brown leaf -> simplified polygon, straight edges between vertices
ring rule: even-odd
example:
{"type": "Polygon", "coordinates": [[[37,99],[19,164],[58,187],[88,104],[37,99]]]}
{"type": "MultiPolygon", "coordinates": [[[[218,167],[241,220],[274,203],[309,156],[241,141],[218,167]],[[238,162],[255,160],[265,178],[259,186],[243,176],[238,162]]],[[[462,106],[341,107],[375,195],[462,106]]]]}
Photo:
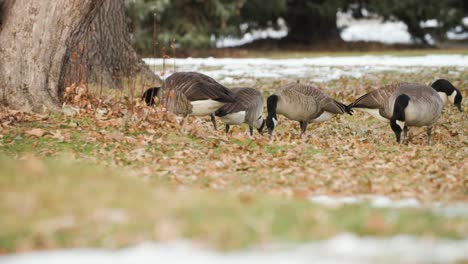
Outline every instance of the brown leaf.
{"type": "Polygon", "coordinates": [[[47,132],[44,130],[39,128],[36,128],[29,130],[25,132],[27,134],[25,135],[39,137],[45,136],[43,135],[47,132]]]}

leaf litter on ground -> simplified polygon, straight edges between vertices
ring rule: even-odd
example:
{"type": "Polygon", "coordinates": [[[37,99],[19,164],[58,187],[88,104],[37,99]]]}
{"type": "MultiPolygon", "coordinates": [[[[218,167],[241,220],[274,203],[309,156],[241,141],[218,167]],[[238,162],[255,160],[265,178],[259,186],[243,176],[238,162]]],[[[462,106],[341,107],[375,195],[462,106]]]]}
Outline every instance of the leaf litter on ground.
{"type": "MultiPolygon", "coordinates": [[[[449,105],[444,109],[443,115],[434,128],[433,143],[426,146],[424,129],[411,128],[409,145],[396,145],[392,131],[388,126],[358,112],[351,116],[340,116],[328,122],[310,125],[304,137],[299,135],[299,125],[281,117],[273,137],[256,133],[250,137],[245,126],[235,126],[228,135],[222,130],[214,131],[208,118],[187,117],[182,126],[178,123],[176,117],[161,107],[147,107],[138,99],[131,101],[126,97],[109,95],[100,98],[92,93],[83,82],[65,89],[63,109],[72,109],[72,114],[42,114],[24,113],[5,108],[0,108],[0,153],[7,156],[18,157],[31,153],[40,159],[68,155],[78,160],[116,169],[145,182],[171,188],[185,188],[205,192],[226,193],[240,195],[245,202],[264,195],[275,197],[307,201],[309,197],[316,195],[347,196],[360,195],[384,195],[396,199],[415,198],[421,201],[468,202],[467,118],[449,105]]],[[[365,76],[359,79],[345,77],[317,85],[328,94],[346,103],[384,83],[403,81],[414,81],[428,83],[436,76],[453,69],[441,69],[415,73],[380,72],[372,76],[365,76]]],[[[256,87],[267,95],[276,87],[285,83],[266,79],[258,79],[256,87]]],[[[468,85],[468,74],[462,70],[452,82],[462,89],[468,85]]],[[[378,217],[368,222],[370,228],[381,234],[386,233],[378,217]]],[[[459,225],[458,234],[468,234],[466,225],[459,225]]]]}

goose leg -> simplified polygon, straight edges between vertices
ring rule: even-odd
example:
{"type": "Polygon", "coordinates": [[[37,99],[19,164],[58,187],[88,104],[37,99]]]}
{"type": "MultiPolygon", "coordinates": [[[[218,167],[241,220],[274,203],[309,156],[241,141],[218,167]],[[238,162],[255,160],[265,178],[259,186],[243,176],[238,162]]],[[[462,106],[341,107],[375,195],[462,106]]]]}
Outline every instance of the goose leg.
{"type": "Polygon", "coordinates": [[[301,135],[303,135],[306,131],[306,130],[308,123],[305,121],[299,121],[300,123],[301,131],[301,135]]]}
{"type": "Polygon", "coordinates": [[[225,127],[225,132],[228,133],[230,129],[230,125],[228,124],[226,124],[225,127]]]}
{"type": "Polygon", "coordinates": [[[403,142],[408,141],[408,127],[406,126],[404,126],[403,133],[403,142]]]}
{"type": "Polygon", "coordinates": [[[211,121],[213,124],[215,130],[217,130],[217,126],[214,113],[210,115],[211,119],[211,121]]]}
{"type": "Polygon", "coordinates": [[[427,128],[427,144],[430,144],[432,131],[432,127],[431,126],[427,128]]]}
{"type": "Polygon", "coordinates": [[[253,136],[253,128],[250,124],[249,127],[250,136],[253,136]]]}

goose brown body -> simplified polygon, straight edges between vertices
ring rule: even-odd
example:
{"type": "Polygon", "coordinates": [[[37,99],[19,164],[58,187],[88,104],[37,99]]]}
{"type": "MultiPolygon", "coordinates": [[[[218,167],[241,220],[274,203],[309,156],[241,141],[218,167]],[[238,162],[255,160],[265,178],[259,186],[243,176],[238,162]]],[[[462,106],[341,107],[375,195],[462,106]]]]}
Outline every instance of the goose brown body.
{"type": "Polygon", "coordinates": [[[318,118],[325,113],[330,113],[326,116],[331,118],[333,115],[340,114],[344,114],[346,111],[346,106],[330,97],[314,86],[294,83],[285,86],[279,89],[275,93],[278,97],[277,109],[276,110],[278,114],[281,114],[292,120],[309,122],[324,121],[318,118]]]}
{"type": "Polygon", "coordinates": [[[351,109],[365,110],[377,110],[373,112],[368,111],[380,120],[389,121],[392,117],[394,110],[395,101],[398,96],[405,94],[410,97],[409,105],[405,108],[406,119],[405,123],[409,126],[426,126],[431,125],[437,121],[443,109],[444,103],[438,93],[431,87],[425,85],[412,83],[399,83],[385,86],[381,88],[372,91],[360,97],[347,107],[351,109]]]}
{"type": "Polygon", "coordinates": [[[401,134],[403,131],[403,139],[407,138],[408,127],[413,126],[420,127],[427,126],[427,141],[430,143],[432,127],[440,117],[447,98],[451,98],[452,102],[461,110],[461,96],[458,91],[450,84],[451,87],[447,87],[448,81],[444,80],[441,87],[441,79],[431,86],[413,83],[402,83],[385,86],[370,92],[360,97],[348,106],[348,110],[356,109],[365,111],[377,118],[384,121],[389,121],[390,125],[396,136],[397,142],[401,144],[401,134]]]}
{"type": "Polygon", "coordinates": [[[386,116],[392,116],[394,109],[396,99],[401,95],[407,95],[410,99],[408,105],[405,109],[405,124],[408,126],[414,126],[418,127],[425,126],[431,126],[438,120],[442,112],[444,104],[441,98],[433,88],[425,85],[413,84],[407,84],[402,86],[389,97],[385,112],[386,116]]]}
{"type": "Polygon", "coordinates": [[[328,120],[338,114],[343,114],[346,112],[351,113],[347,111],[346,105],[335,100],[324,93],[319,89],[313,86],[297,83],[292,83],[279,88],[275,93],[268,98],[267,103],[268,114],[267,121],[268,130],[270,135],[275,127],[277,122],[276,114],[280,114],[292,120],[299,121],[300,123],[302,135],[305,131],[308,123],[313,122],[319,122],[328,120]]]}
{"type": "Polygon", "coordinates": [[[231,103],[236,101],[236,97],[234,93],[227,88],[220,84],[210,77],[200,73],[194,72],[177,72],[168,77],[165,81],[161,89],[163,93],[167,93],[167,104],[169,111],[181,116],[192,115],[202,116],[212,114],[226,103],[231,103]]]}
{"type": "Polygon", "coordinates": [[[226,104],[215,112],[215,115],[220,117],[222,121],[226,124],[226,131],[230,130],[229,129],[229,125],[238,125],[244,123],[248,124],[252,135],[253,127],[257,128],[261,134],[264,123],[262,115],[263,111],[263,98],[262,94],[258,91],[252,88],[244,87],[237,87],[230,90],[236,94],[236,102],[226,104]]]}

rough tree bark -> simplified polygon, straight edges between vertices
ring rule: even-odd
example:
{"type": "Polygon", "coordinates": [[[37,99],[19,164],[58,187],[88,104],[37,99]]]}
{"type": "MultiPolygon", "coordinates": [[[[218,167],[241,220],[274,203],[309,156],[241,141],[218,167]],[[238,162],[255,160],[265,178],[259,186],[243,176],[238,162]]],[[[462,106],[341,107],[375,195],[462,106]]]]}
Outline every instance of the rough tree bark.
{"type": "Polygon", "coordinates": [[[132,46],[126,20],[124,2],[123,0],[106,0],[96,16],[83,40],[74,49],[71,63],[67,64],[65,86],[72,84],[84,79],[87,82],[94,82],[112,88],[122,88],[125,78],[131,78],[140,77],[142,82],[148,85],[153,85],[161,81],[138,56],[132,46]]]}
{"type": "MultiPolygon", "coordinates": [[[[118,6],[115,2],[123,4],[123,0],[43,0],[39,1],[21,0],[0,0],[1,9],[0,48],[0,103],[16,109],[27,111],[60,110],[60,95],[62,90],[73,81],[78,81],[75,77],[77,72],[82,73],[78,77],[82,78],[88,75],[95,79],[102,72],[110,78],[116,76],[116,72],[131,73],[138,73],[138,70],[144,68],[129,44],[127,31],[124,23],[112,21],[113,13],[118,6]],[[112,60],[122,55],[126,58],[116,62],[112,60]],[[124,68],[123,60],[128,68],[124,68]],[[101,30],[95,27],[102,26],[101,30]]],[[[125,19],[122,15],[117,15],[119,22],[125,19]]],[[[115,84],[115,79],[108,82],[115,84]]]]}

